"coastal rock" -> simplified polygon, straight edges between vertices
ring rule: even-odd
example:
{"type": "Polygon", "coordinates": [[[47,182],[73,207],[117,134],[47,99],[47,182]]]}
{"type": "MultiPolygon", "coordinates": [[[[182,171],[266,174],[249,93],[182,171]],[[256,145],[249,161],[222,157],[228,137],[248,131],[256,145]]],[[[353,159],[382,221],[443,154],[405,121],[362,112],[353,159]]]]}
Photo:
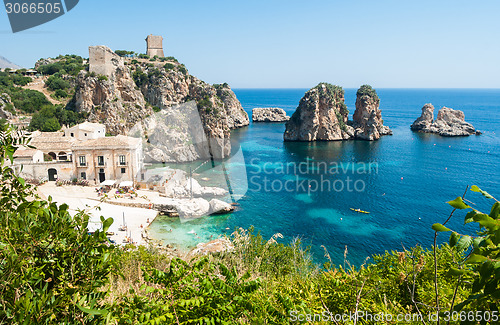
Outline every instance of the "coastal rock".
{"type": "Polygon", "coordinates": [[[105,123],[107,132],[114,135],[119,134],[123,134],[146,116],[153,113],[152,109],[147,105],[141,92],[136,89],[136,85],[129,72],[128,68],[123,64],[122,59],[108,48],[100,45],[99,48],[106,53],[112,63],[104,63],[105,67],[99,67],[90,66],[91,71],[102,71],[107,73],[108,75],[89,73],[82,71],[77,76],[75,95],[74,99],[72,103],[75,107],[77,111],[88,113],[88,120],[92,122],[105,123]]]}
{"type": "Polygon", "coordinates": [[[430,104],[425,104],[422,110],[422,115],[410,126],[413,131],[438,134],[442,136],[452,137],[457,136],[468,136],[474,134],[480,135],[482,133],[476,130],[473,125],[465,121],[465,116],[463,112],[459,110],[456,110],[446,107],[441,108],[438,112],[437,120],[433,120],[433,113],[434,107],[430,104]]]}
{"type": "Polygon", "coordinates": [[[358,89],[356,103],[355,102],[356,109],[353,115],[354,138],[372,141],[378,139],[384,135],[392,135],[392,132],[389,127],[383,125],[383,122],[380,109],[379,108],[380,100],[374,89],[368,85],[363,85],[358,89]]]}
{"type": "Polygon", "coordinates": [[[254,108],[252,111],[252,121],[255,122],[285,122],[289,120],[290,118],[282,108],[254,108]]]}
{"type": "Polygon", "coordinates": [[[213,199],[209,201],[210,207],[210,214],[222,214],[229,213],[233,211],[234,211],[234,207],[228,203],[217,199],[213,199]]]}
{"type": "Polygon", "coordinates": [[[226,238],[219,238],[206,243],[200,243],[187,254],[187,259],[190,259],[196,256],[201,256],[213,253],[229,252],[234,250],[234,246],[230,240],[226,238]]]}
{"type": "Polygon", "coordinates": [[[344,101],[344,92],[341,87],[323,83],[320,84],[308,91],[300,101],[299,105],[289,121],[286,124],[286,129],[284,136],[284,141],[324,141],[357,139],[370,140],[377,140],[383,135],[389,135],[393,132],[386,126],[384,126],[379,107],[380,101],[375,91],[370,86],[364,85],[357,91],[356,110],[353,117],[353,121],[348,121],[348,116],[349,112],[344,101]]]}
{"type": "Polygon", "coordinates": [[[177,200],[174,204],[175,208],[178,212],[180,217],[186,219],[190,219],[208,215],[210,210],[210,205],[208,201],[202,198],[195,198],[191,199],[187,199],[177,200]]]}
{"type": "Polygon", "coordinates": [[[430,130],[430,128],[433,122],[434,118],[434,107],[431,103],[427,103],[422,107],[422,111],[421,116],[414,121],[414,122],[411,126],[411,130],[416,131],[427,132],[429,132],[425,130],[430,130]]]}
{"type": "Polygon", "coordinates": [[[88,121],[104,123],[111,134],[126,134],[144,137],[145,162],[184,162],[210,158],[221,159],[229,156],[231,151],[230,130],[250,124],[248,116],[233,92],[227,84],[217,85],[210,85],[189,74],[183,65],[175,61],[148,63],[136,60],[125,61],[106,47],[90,47],[89,73],[82,72],[78,75],[75,96],[71,104],[77,111],[89,113],[88,121]],[[190,102],[194,103],[194,108],[187,112],[183,110],[186,106],[181,106],[190,102]]]}
{"type": "Polygon", "coordinates": [[[308,91],[300,101],[299,105],[286,125],[284,136],[284,141],[326,141],[348,139],[350,136],[347,129],[348,111],[344,101],[344,90],[340,87],[325,83],[321,83],[308,91]]]}

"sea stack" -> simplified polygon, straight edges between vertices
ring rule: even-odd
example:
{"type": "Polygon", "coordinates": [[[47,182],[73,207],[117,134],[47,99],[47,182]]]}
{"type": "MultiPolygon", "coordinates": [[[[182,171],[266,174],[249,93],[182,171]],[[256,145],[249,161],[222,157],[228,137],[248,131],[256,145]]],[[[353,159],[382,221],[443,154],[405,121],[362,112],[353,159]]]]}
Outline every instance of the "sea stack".
{"type": "Polygon", "coordinates": [[[348,111],[344,101],[344,91],[342,87],[336,86],[326,83],[320,83],[315,87],[306,92],[303,98],[300,100],[299,105],[286,125],[284,136],[284,141],[327,141],[348,139],[352,137],[353,133],[352,127],[347,126],[348,115],[348,111]]]}
{"type": "Polygon", "coordinates": [[[354,137],[358,139],[368,140],[370,141],[379,139],[382,135],[392,135],[392,132],[389,127],[383,125],[383,121],[379,107],[380,103],[380,100],[375,90],[370,85],[362,85],[357,92],[357,97],[355,105],[356,109],[353,116],[354,137]]]}
{"type": "Polygon", "coordinates": [[[392,131],[388,127],[383,125],[383,121],[379,107],[380,101],[375,91],[371,86],[365,85],[361,86],[357,92],[356,109],[353,117],[353,121],[348,121],[348,116],[349,112],[344,100],[344,92],[342,88],[325,83],[322,83],[308,91],[300,101],[299,106],[286,125],[286,129],[284,136],[284,141],[325,141],[359,139],[371,141],[379,139],[383,135],[391,135],[392,131]]]}
{"type": "Polygon", "coordinates": [[[441,108],[438,113],[436,120],[434,120],[434,106],[429,103],[423,106],[421,115],[411,126],[411,130],[418,132],[429,133],[433,133],[448,137],[459,136],[468,136],[474,134],[478,135],[482,133],[475,129],[473,125],[465,121],[465,116],[463,112],[459,110],[456,110],[446,107],[441,108]]]}

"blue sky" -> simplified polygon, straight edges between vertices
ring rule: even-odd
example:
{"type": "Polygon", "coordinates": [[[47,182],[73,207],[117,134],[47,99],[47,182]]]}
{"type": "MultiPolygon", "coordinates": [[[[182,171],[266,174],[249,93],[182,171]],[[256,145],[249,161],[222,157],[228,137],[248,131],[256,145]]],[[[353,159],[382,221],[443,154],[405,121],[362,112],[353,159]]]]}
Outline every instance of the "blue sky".
{"type": "Polygon", "coordinates": [[[72,53],[88,57],[88,45],[108,45],[112,50],[121,49],[145,52],[145,37],[151,33],[164,36],[165,54],[174,56],[189,69],[190,73],[210,83],[228,82],[233,88],[309,88],[324,80],[350,89],[366,83],[378,88],[500,88],[500,0],[466,1],[372,1],[326,1],[261,0],[243,1],[196,1],[151,1],[81,0],[76,7],[62,17],[30,30],[12,34],[5,10],[0,10],[0,54],[21,66],[32,67],[38,58],[72,53]]]}

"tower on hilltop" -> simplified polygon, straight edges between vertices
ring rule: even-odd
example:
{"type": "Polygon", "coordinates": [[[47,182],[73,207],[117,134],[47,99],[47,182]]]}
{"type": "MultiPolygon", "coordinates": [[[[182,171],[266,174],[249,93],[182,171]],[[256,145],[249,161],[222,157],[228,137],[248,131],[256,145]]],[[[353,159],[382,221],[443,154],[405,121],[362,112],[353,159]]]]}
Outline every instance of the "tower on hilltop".
{"type": "Polygon", "coordinates": [[[163,40],[162,36],[160,36],[149,34],[146,39],[147,46],[147,50],[146,54],[151,57],[153,57],[156,55],[159,57],[164,57],[164,53],[162,43],[163,40]]]}

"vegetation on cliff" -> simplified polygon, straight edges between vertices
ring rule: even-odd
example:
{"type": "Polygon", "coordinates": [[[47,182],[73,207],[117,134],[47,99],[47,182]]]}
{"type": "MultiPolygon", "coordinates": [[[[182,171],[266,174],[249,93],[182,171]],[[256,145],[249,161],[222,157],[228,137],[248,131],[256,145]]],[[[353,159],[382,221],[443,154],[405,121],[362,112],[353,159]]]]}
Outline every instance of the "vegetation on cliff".
{"type": "Polygon", "coordinates": [[[367,84],[363,85],[358,89],[356,94],[358,98],[366,95],[370,97],[376,102],[378,103],[380,100],[375,90],[369,85],[365,85],[367,84]]]}
{"type": "MultiPolygon", "coordinates": [[[[325,250],[326,261],[322,266],[316,265],[297,239],[286,245],[279,242],[282,237],[279,233],[267,240],[258,234],[240,229],[231,235],[234,250],[187,261],[166,256],[154,248],[115,247],[107,241],[105,231],[114,220],[102,218],[103,229],[90,235],[86,229],[89,218],[84,210],[71,217],[65,204],[60,205],[38,198],[30,185],[16,175],[8,162],[12,160],[17,146],[26,143],[26,137],[0,125],[0,323],[19,324],[200,324],[237,324],[258,323],[287,324],[293,320],[313,321],[361,311],[375,315],[411,315],[410,324],[433,323],[426,318],[439,312],[442,319],[451,318],[465,324],[476,324],[477,311],[482,311],[483,324],[498,318],[500,264],[498,259],[500,202],[474,185],[471,191],[480,193],[494,204],[489,214],[483,213],[467,204],[463,196],[448,202],[454,209],[447,221],[458,211],[469,211],[465,216],[465,223],[476,222],[480,227],[478,233],[471,235],[451,232],[449,244],[435,245],[430,251],[419,246],[374,256],[361,266],[351,266],[346,248],[344,265],[334,266],[325,250]]],[[[445,223],[431,226],[437,235],[451,231],[445,223]]]]}

